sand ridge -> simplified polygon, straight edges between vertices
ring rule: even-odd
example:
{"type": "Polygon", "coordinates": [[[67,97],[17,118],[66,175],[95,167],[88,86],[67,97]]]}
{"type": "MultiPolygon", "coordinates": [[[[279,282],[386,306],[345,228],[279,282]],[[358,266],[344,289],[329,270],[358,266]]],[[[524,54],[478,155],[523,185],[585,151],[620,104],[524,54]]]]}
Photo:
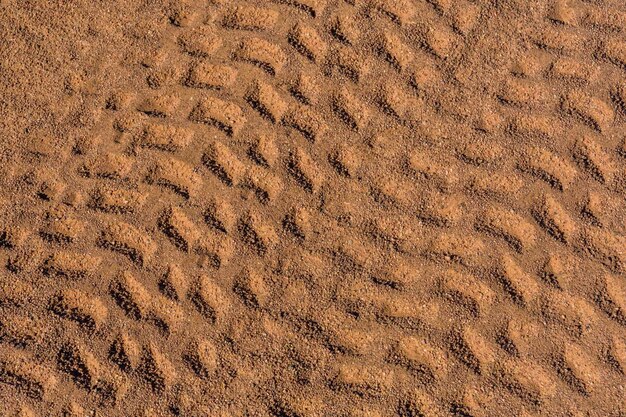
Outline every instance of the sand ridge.
{"type": "Polygon", "coordinates": [[[623,222],[626,211],[626,9],[619,1],[236,0],[131,2],[118,0],[106,4],[0,1],[0,128],[0,399],[0,416],[495,416],[516,415],[619,416],[626,413],[626,231],[623,222]]]}

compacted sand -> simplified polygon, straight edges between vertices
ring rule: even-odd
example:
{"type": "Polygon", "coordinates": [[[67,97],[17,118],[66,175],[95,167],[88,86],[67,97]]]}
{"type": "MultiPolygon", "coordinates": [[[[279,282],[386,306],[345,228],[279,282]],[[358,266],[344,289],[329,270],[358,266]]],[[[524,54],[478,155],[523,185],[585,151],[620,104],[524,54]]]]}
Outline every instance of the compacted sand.
{"type": "Polygon", "coordinates": [[[284,416],[625,416],[626,408],[626,6],[622,0],[108,0],[0,0],[0,416],[284,416]]]}

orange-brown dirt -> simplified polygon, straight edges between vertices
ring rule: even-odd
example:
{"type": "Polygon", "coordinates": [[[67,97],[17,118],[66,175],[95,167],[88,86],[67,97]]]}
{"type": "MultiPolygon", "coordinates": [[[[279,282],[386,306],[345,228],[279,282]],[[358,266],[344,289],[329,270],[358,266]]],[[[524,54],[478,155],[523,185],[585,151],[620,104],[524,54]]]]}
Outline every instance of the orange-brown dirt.
{"type": "Polygon", "coordinates": [[[0,416],[272,416],[276,417],[361,416],[626,416],[626,4],[620,0],[111,0],[0,0],[0,416]]]}

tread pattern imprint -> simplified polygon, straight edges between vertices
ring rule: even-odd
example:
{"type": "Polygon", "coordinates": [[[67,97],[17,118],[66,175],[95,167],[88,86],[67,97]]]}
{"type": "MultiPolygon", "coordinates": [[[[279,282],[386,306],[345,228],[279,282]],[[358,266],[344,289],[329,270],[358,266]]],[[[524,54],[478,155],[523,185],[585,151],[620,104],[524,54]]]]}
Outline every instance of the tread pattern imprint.
{"type": "Polygon", "coordinates": [[[101,87],[92,106],[97,119],[83,134],[61,138],[33,134],[20,151],[21,163],[3,167],[2,182],[16,197],[3,193],[0,238],[0,412],[14,416],[625,416],[626,412],[626,9],[622,1],[586,0],[333,0],[214,1],[169,2],[153,15],[159,45],[110,65],[131,75],[101,87]]]}

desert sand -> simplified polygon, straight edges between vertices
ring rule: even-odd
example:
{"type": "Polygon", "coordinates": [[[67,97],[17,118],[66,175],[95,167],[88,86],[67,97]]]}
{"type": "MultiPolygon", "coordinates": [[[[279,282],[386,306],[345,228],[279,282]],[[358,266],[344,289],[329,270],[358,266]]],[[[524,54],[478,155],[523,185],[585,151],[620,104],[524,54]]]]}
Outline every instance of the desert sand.
{"type": "Polygon", "coordinates": [[[399,416],[625,416],[626,408],[626,4],[620,0],[74,0],[0,0],[0,415],[13,417],[162,416],[372,417],[399,416]]]}

